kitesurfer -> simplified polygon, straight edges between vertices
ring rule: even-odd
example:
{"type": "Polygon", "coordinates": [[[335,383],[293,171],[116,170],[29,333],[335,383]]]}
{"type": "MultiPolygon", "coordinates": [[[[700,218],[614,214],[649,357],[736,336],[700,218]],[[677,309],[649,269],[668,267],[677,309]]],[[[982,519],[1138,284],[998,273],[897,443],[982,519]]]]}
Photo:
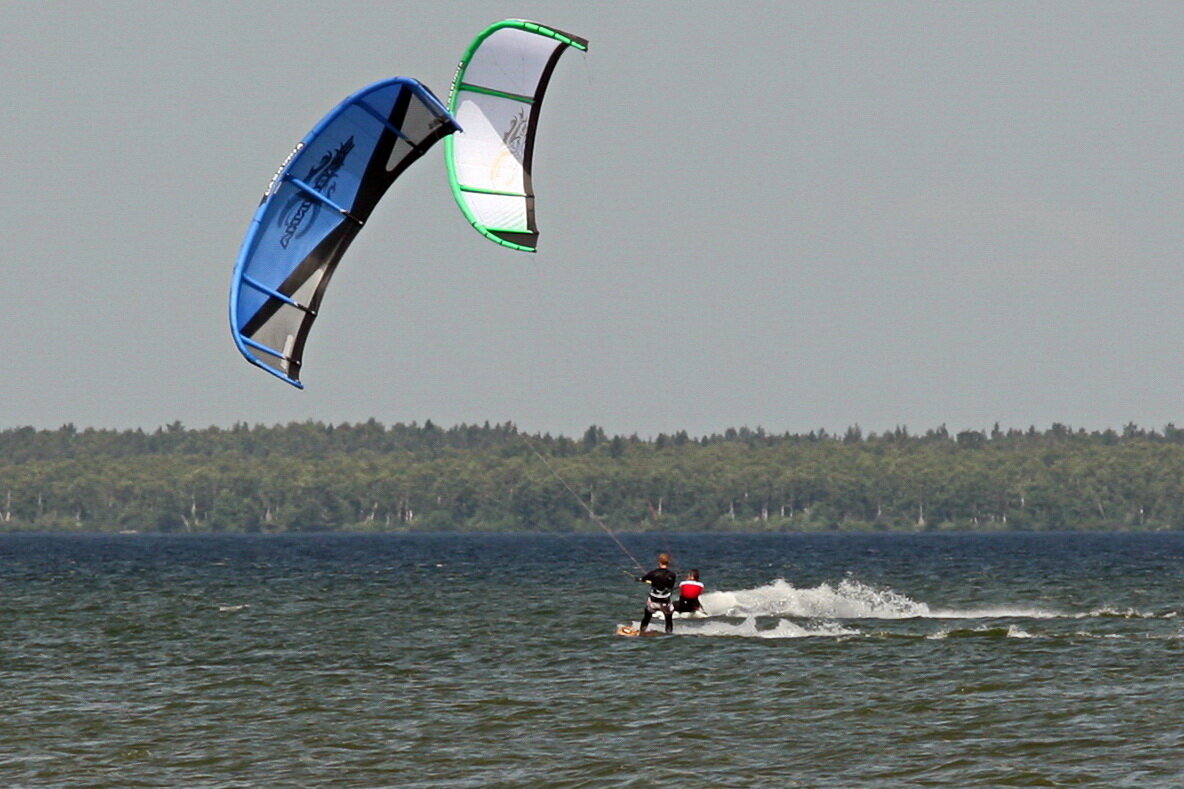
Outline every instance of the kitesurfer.
{"type": "Polygon", "coordinates": [[[705,586],[700,580],[698,569],[691,569],[688,574],[687,578],[679,584],[679,599],[674,608],[675,612],[686,613],[693,613],[703,611],[700,598],[705,586]]]}
{"type": "Polygon", "coordinates": [[[645,632],[654,613],[662,612],[665,618],[665,633],[673,633],[673,612],[671,604],[671,596],[678,577],[669,569],[670,557],[667,553],[661,553],[657,558],[658,567],[636,580],[650,584],[650,588],[639,630],[641,634],[645,632]]]}

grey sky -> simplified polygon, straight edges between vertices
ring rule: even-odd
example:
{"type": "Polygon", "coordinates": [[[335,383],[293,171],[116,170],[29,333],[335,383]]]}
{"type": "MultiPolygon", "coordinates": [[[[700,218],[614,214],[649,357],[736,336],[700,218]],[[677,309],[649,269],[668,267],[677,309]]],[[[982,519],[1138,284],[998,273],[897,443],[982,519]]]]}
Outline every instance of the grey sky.
{"type": "Polygon", "coordinates": [[[0,218],[0,426],[154,427],[179,419],[190,427],[299,420],[457,423],[512,420],[524,428],[576,435],[593,422],[612,433],[711,432],[744,425],[771,430],[977,428],[1062,422],[1090,429],[1183,422],[1184,88],[1184,5],[1177,3],[816,3],[383,2],[348,4],[258,3],[16,3],[0,3],[0,218]],[[439,146],[394,185],[338,268],[306,350],[302,393],[245,363],[228,337],[226,295],[236,254],[258,198],[292,145],[347,94],[389,75],[415,76],[445,99],[458,56],[483,26],[505,17],[525,17],[586,37],[591,51],[564,54],[543,108],[535,165],[541,252],[533,256],[497,247],[471,230],[451,200],[439,146]]]}

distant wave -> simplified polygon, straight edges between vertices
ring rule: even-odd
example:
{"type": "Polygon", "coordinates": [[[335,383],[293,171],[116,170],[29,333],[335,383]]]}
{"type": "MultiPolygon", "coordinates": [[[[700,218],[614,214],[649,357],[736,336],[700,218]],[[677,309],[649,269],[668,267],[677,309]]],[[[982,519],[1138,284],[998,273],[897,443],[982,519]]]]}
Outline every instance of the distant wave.
{"type": "Polygon", "coordinates": [[[1036,638],[1039,637],[1013,624],[1006,627],[983,626],[969,629],[954,629],[942,630],[924,637],[928,639],[937,640],[952,638],[982,637],[991,638],[1016,638],[1025,639],[1036,638]]]}
{"type": "Polygon", "coordinates": [[[1161,612],[1147,611],[1141,611],[1131,608],[1119,609],[1108,606],[1094,609],[1084,614],[1078,614],[1076,618],[1106,618],[1129,619],[1168,619],[1175,618],[1179,613],[1175,611],[1165,611],[1161,612]]]}
{"type": "Polygon", "coordinates": [[[848,629],[835,622],[822,622],[806,624],[798,624],[785,619],[779,619],[773,627],[760,627],[755,618],[749,618],[739,624],[720,621],[708,621],[676,625],[676,632],[687,635],[710,636],[752,637],[770,639],[849,636],[860,635],[859,631],[848,629]]]}

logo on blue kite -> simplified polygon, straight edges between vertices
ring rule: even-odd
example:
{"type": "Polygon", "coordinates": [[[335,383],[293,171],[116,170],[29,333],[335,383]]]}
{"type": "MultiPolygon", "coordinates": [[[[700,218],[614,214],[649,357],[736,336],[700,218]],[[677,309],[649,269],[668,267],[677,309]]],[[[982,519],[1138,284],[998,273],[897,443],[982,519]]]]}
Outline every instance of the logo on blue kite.
{"type": "MultiPolygon", "coordinates": [[[[284,231],[279,240],[280,246],[287,248],[291,240],[303,236],[314,222],[322,207],[322,203],[311,198],[302,192],[291,198],[277,218],[277,226],[283,227],[284,231]]],[[[319,193],[330,198],[335,191],[337,175],[355,145],[352,135],[334,151],[328,151],[309,169],[308,173],[302,180],[310,185],[319,193]]]]}

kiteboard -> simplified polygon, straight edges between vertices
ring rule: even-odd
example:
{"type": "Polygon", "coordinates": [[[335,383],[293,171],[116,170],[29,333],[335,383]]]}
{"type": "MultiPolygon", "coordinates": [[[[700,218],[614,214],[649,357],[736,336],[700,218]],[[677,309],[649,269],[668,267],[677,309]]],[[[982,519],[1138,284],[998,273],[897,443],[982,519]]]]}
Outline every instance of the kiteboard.
{"type": "Polygon", "coordinates": [[[637,628],[627,625],[620,625],[616,631],[616,635],[627,637],[652,636],[663,635],[664,633],[658,630],[649,630],[642,632],[637,628]]]}

